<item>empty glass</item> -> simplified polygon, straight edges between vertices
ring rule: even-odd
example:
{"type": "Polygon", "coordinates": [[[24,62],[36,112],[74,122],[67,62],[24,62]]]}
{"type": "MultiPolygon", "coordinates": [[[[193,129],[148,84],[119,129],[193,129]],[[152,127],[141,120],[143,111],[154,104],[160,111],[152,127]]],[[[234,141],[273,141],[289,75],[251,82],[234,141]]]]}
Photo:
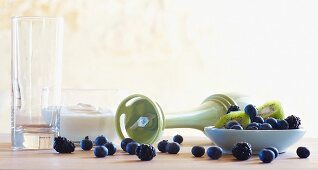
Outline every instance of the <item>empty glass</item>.
{"type": "Polygon", "coordinates": [[[12,21],[12,98],[11,125],[12,145],[13,149],[51,149],[53,144],[54,137],[59,134],[59,116],[61,97],[61,68],[63,32],[63,18],[55,17],[13,17],[12,21]]]}

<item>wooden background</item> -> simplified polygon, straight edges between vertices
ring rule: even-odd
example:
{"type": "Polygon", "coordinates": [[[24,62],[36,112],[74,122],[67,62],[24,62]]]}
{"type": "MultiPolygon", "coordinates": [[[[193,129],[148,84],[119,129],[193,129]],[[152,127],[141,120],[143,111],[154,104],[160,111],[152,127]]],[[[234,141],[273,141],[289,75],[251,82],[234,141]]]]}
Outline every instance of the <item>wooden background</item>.
{"type": "MultiPolygon", "coordinates": [[[[58,154],[53,150],[31,151],[12,151],[10,147],[8,135],[0,135],[0,169],[109,169],[113,170],[118,169],[134,170],[149,169],[154,170],[159,169],[163,170],[190,169],[203,170],[207,169],[211,170],[222,169],[226,170],[239,169],[243,170],[252,169],[265,169],[269,170],[296,169],[300,170],[305,169],[318,169],[318,139],[307,138],[303,139],[293,146],[287,153],[281,154],[270,164],[262,164],[255,154],[250,160],[244,161],[238,161],[234,159],[232,155],[224,155],[218,160],[211,160],[205,155],[201,158],[194,158],[191,153],[192,146],[197,145],[205,146],[206,150],[212,143],[206,138],[194,138],[190,136],[184,136],[184,142],[181,147],[181,151],[176,155],[172,155],[158,152],[157,156],[151,161],[144,162],[139,160],[136,156],[125,153],[120,149],[119,140],[115,142],[118,149],[117,153],[113,156],[108,156],[105,158],[95,158],[92,151],[81,151],[78,146],[77,149],[73,154],[58,154]],[[297,146],[306,146],[310,148],[311,154],[309,158],[305,159],[299,159],[295,153],[297,146]]],[[[165,137],[165,139],[170,139],[173,137],[165,137]]]]}

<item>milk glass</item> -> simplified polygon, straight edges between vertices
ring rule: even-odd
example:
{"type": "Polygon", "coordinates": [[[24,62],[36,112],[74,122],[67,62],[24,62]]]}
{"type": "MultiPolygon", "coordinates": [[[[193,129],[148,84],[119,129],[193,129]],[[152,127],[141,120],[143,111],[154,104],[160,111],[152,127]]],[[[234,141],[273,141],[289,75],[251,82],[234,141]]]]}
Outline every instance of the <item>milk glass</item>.
{"type": "Polygon", "coordinates": [[[77,143],[83,139],[87,136],[93,140],[100,135],[107,137],[109,141],[113,141],[117,139],[115,128],[115,111],[121,98],[122,92],[118,90],[114,89],[62,89],[62,107],[60,113],[60,128],[61,126],[60,134],[65,137],[74,142],[77,143]]]}

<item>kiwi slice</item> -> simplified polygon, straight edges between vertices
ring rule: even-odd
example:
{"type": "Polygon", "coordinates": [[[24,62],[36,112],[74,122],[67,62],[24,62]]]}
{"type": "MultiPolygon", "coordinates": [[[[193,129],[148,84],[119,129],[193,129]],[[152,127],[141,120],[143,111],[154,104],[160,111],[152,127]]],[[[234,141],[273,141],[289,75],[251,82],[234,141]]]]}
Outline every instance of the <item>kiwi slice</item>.
{"type": "Polygon", "coordinates": [[[258,107],[257,106],[258,111],[258,115],[265,119],[269,117],[275,118],[280,120],[285,118],[283,109],[279,101],[269,101],[262,105],[258,107]]]}
{"type": "Polygon", "coordinates": [[[215,128],[225,128],[227,123],[228,122],[232,120],[235,120],[240,123],[243,128],[247,128],[245,127],[251,122],[250,119],[249,115],[248,115],[243,111],[234,111],[222,116],[217,122],[215,126],[215,128]]]}

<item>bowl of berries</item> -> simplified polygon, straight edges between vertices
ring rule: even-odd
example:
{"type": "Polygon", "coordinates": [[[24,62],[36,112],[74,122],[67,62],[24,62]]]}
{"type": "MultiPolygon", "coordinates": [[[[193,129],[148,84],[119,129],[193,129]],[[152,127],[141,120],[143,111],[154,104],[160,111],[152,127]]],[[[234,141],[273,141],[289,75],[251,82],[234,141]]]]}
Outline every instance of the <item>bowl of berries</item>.
{"type": "Polygon", "coordinates": [[[292,115],[285,117],[280,103],[276,101],[270,101],[259,107],[256,107],[250,104],[245,107],[244,110],[238,110],[230,112],[219,119],[215,126],[209,126],[204,129],[206,136],[210,138],[215,144],[223,149],[225,153],[232,153],[232,149],[235,144],[241,142],[248,142],[252,147],[253,154],[258,154],[263,149],[267,147],[273,147],[277,148],[279,153],[283,153],[287,151],[288,148],[304,136],[306,130],[300,127],[301,121],[299,117],[292,115]]]}

